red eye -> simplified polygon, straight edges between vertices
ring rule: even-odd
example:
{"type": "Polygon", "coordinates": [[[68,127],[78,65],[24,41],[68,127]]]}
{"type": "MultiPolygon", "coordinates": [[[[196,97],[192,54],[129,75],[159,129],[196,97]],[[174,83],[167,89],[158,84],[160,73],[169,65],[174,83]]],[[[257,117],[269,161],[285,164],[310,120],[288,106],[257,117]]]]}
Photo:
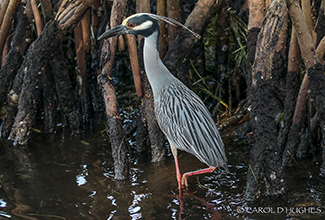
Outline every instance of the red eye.
{"type": "Polygon", "coordinates": [[[128,23],[128,25],[130,28],[134,28],[135,26],[135,24],[133,23],[128,23]]]}

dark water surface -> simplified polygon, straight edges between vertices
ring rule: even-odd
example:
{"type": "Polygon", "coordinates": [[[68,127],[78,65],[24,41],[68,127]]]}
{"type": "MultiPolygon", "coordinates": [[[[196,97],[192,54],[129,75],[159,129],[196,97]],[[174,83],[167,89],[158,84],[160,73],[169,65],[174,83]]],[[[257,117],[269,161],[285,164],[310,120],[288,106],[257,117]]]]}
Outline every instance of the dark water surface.
{"type": "MultiPolygon", "coordinates": [[[[299,161],[299,166],[289,171],[287,179],[289,187],[289,191],[287,195],[274,201],[264,200],[248,209],[243,209],[243,195],[248,167],[249,146],[237,143],[230,138],[224,137],[229,165],[230,174],[225,174],[221,171],[189,178],[189,187],[179,200],[173,157],[169,154],[165,161],[159,164],[150,162],[150,156],[137,154],[131,147],[130,161],[130,178],[124,181],[114,181],[113,164],[107,139],[98,131],[82,139],[78,137],[61,138],[60,134],[49,135],[41,135],[27,148],[17,148],[11,145],[0,147],[0,219],[96,219],[100,220],[109,219],[180,219],[251,219],[325,219],[324,192],[323,181],[318,177],[319,169],[309,161],[303,163],[299,161]]],[[[180,151],[180,168],[182,173],[188,171],[207,167],[194,157],[180,151]]]]}

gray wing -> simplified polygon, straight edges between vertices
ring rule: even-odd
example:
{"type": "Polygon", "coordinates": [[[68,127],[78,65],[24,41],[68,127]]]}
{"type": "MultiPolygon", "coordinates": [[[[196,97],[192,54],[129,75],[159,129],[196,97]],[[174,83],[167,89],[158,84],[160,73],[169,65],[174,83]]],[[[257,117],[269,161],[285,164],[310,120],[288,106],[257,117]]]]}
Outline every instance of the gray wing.
{"type": "Polygon", "coordinates": [[[170,142],[175,145],[178,149],[183,150],[196,156],[201,161],[205,163],[209,166],[217,167],[221,166],[227,168],[226,164],[227,162],[224,149],[224,145],[217,128],[209,112],[199,97],[184,85],[180,83],[176,83],[170,85],[162,90],[159,95],[155,100],[155,111],[159,126],[170,142]]]}

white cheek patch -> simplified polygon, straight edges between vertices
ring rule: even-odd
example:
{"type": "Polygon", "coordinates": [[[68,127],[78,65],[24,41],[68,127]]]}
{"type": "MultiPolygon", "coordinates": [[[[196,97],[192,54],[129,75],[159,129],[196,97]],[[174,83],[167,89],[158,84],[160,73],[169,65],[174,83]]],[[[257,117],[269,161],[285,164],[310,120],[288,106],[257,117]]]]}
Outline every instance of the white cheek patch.
{"type": "Polygon", "coordinates": [[[153,22],[149,20],[147,21],[146,21],[141,24],[134,27],[133,30],[145,30],[151,28],[153,26],[153,22]]]}

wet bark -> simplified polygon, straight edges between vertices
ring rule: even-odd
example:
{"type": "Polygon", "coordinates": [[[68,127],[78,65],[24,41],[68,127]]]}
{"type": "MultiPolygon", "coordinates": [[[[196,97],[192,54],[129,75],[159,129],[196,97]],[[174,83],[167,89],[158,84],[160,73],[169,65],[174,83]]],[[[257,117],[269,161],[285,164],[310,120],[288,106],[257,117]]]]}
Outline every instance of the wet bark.
{"type": "MultiPolygon", "coordinates": [[[[325,87],[323,86],[325,82],[325,76],[323,73],[323,68],[319,61],[318,56],[315,49],[311,35],[309,33],[307,25],[305,21],[299,16],[302,12],[298,1],[292,0],[287,0],[288,9],[293,25],[297,32],[296,36],[298,40],[302,55],[304,58],[304,62],[307,70],[308,78],[310,82],[311,94],[314,101],[320,123],[320,127],[322,135],[321,146],[325,148],[325,87]]],[[[325,163],[324,160],[321,169],[321,175],[325,175],[325,163]]]]}
{"type": "MultiPolygon", "coordinates": [[[[279,127],[278,142],[279,148],[283,150],[287,144],[288,136],[292,123],[293,114],[295,109],[296,103],[296,97],[297,97],[301,80],[300,79],[300,66],[301,56],[299,47],[297,39],[295,36],[295,31],[293,27],[291,33],[291,38],[288,57],[288,68],[286,71],[286,76],[283,75],[283,79],[286,79],[282,83],[286,83],[281,86],[283,92],[280,97],[285,97],[283,100],[284,109],[281,117],[280,115],[278,122],[280,126],[279,127]]],[[[278,44],[281,42],[281,47],[286,44],[286,39],[279,39],[278,44]]],[[[285,61],[285,48],[282,48],[282,61],[285,61]]],[[[280,68],[285,68],[285,63],[279,64],[280,68]]],[[[283,30],[287,30],[286,26],[283,30]]],[[[286,34],[280,36],[287,36],[286,34]]],[[[294,136],[296,134],[291,134],[294,136]]]]}
{"type": "Polygon", "coordinates": [[[266,193],[271,196],[280,195],[284,193],[286,188],[283,178],[283,170],[281,164],[281,149],[277,143],[278,127],[276,120],[278,114],[282,112],[282,103],[279,99],[279,95],[281,88],[277,87],[281,81],[282,70],[281,69],[281,59],[278,58],[279,55],[276,49],[281,34],[286,26],[286,6],[284,0],[277,0],[272,2],[263,21],[256,47],[256,52],[255,61],[252,70],[252,85],[249,96],[251,104],[250,121],[253,132],[253,145],[250,156],[250,166],[247,177],[247,185],[244,198],[248,201],[252,201],[258,198],[261,192],[261,183],[264,178],[265,183],[266,193]]]}
{"type": "Polygon", "coordinates": [[[138,114],[136,116],[131,122],[127,124],[125,128],[126,134],[128,136],[132,136],[132,134],[136,133],[135,137],[136,145],[136,149],[138,153],[147,153],[147,149],[149,148],[150,144],[150,142],[148,136],[148,131],[146,127],[144,121],[146,120],[141,116],[145,114],[142,112],[144,109],[145,108],[141,108],[141,112],[138,114]]]}
{"type": "Polygon", "coordinates": [[[77,66],[77,70],[78,94],[79,103],[81,107],[82,116],[83,120],[83,124],[86,124],[89,120],[90,117],[89,114],[90,107],[89,103],[88,88],[87,73],[86,60],[86,54],[84,42],[83,37],[83,26],[80,24],[83,22],[80,22],[74,30],[75,37],[76,51],[77,66]]]}
{"type": "MultiPolygon", "coordinates": [[[[89,63],[89,55],[91,48],[91,27],[90,23],[91,19],[90,9],[91,8],[87,9],[80,23],[81,23],[82,29],[83,47],[84,52],[85,50],[86,58],[86,64],[89,63]],[[88,56],[88,60],[87,58],[88,56]]],[[[87,64],[86,66],[88,66],[87,64]]]]}
{"type": "MultiPolygon", "coordinates": [[[[151,145],[151,162],[159,162],[164,160],[165,158],[166,147],[165,146],[165,141],[164,136],[161,131],[158,124],[154,112],[152,115],[152,111],[154,108],[154,103],[152,97],[153,93],[145,93],[145,95],[143,98],[143,107],[142,111],[144,112],[146,121],[148,128],[148,132],[151,145]]],[[[146,87],[145,84],[144,87],[146,87]]]]}
{"type": "Polygon", "coordinates": [[[2,3],[0,9],[0,27],[3,21],[4,16],[6,12],[8,5],[10,1],[11,0],[5,0],[0,3],[2,3]]]}
{"type": "Polygon", "coordinates": [[[295,108],[294,114],[290,131],[289,131],[287,143],[284,150],[283,155],[283,165],[286,166],[292,166],[292,157],[294,157],[297,151],[297,148],[299,144],[300,140],[300,131],[303,123],[304,123],[307,110],[308,89],[310,88],[310,83],[306,74],[301,84],[295,108]]]}
{"type": "MultiPolygon", "coordinates": [[[[325,51],[325,12],[323,7],[322,6],[319,12],[319,15],[316,28],[315,31],[317,35],[317,54],[320,61],[321,63],[323,60],[323,59],[325,51]]],[[[323,161],[320,168],[320,175],[324,177],[325,175],[325,151],[324,130],[324,122],[321,122],[321,126],[323,127],[322,134],[323,132],[322,145],[322,161],[323,161]]],[[[319,121],[318,115],[317,111],[311,123],[312,131],[315,131],[315,129],[313,129],[313,124],[317,124],[315,123],[319,121]]]]}
{"type": "MultiPolygon", "coordinates": [[[[282,119],[283,124],[279,133],[279,144],[283,150],[288,145],[292,146],[296,144],[291,142],[294,141],[298,141],[299,143],[299,137],[297,137],[297,135],[299,136],[299,130],[296,129],[294,123],[292,123],[293,115],[296,103],[296,98],[298,94],[300,83],[301,82],[300,77],[300,72],[290,71],[287,74],[286,79],[287,83],[286,90],[287,91],[284,104],[284,111],[282,119]],[[290,130],[292,133],[288,134],[290,130]]],[[[283,166],[287,163],[283,161],[283,166]]],[[[292,151],[288,149],[287,149],[283,152],[287,152],[287,150],[292,151]]]]}
{"type": "Polygon", "coordinates": [[[324,85],[325,83],[324,68],[320,63],[316,63],[316,64],[308,69],[308,77],[309,77],[312,94],[312,96],[314,100],[316,109],[318,113],[318,120],[319,120],[322,137],[321,142],[321,149],[323,150],[322,155],[323,162],[320,168],[320,174],[321,176],[325,176],[325,127],[325,90],[324,85]]]}
{"type": "Polygon", "coordinates": [[[19,96],[18,111],[9,138],[18,144],[22,145],[27,144],[31,137],[32,129],[34,123],[37,110],[36,104],[38,99],[40,89],[43,75],[44,67],[53,52],[60,43],[60,37],[58,37],[61,32],[59,30],[55,21],[48,23],[38,39],[33,42],[29,48],[22,65],[19,70],[18,74],[23,81],[20,88],[16,87],[14,93],[19,96]]]}
{"type": "Polygon", "coordinates": [[[52,4],[50,0],[40,0],[41,4],[41,6],[43,14],[44,22],[46,23],[53,19],[54,19],[53,8],[52,9],[52,4]]]}
{"type": "Polygon", "coordinates": [[[59,28],[63,31],[67,32],[73,30],[86,12],[88,8],[95,4],[96,0],[91,0],[83,1],[79,0],[73,1],[67,0],[63,0],[61,4],[57,4],[61,6],[60,7],[56,15],[55,20],[59,22],[59,28]]]}
{"type": "MultiPolygon", "coordinates": [[[[145,123],[147,127],[148,131],[148,133],[151,149],[151,162],[159,162],[164,160],[166,151],[165,142],[164,136],[159,126],[155,116],[154,107],[154,103],[152,91],[149,82],[144,80],[147,80],[147,78],[144,72],[145,71],[141,71],[142,80],[143,84],[143,88],[144,92],[142,109],[141,110],[141,114],[143,119],[143,123],[145,123]]],[[[144,140],[142,138],[137,140],[141,142],[137,142],[140,146],[136,149],[139,151],[144,151],[144,147],[140,145],[142,144],[144,140]]],[[[141,130],[141,127],[137,128],[141,130]]]]}
{"type": "Polygon", "coordinates": [[[252,70],[251,66],[253,65],[255,57],[256,45],[258,35],[260,31],[260,28],[254,27],[250,29],[249,28],[247,35],[247,64],[248,62],[247,69],[247,85],[248,89],[250,88],[252,80],[251,73],[252,75],[252,70]]]}
{"type": "MultiPolygon", "coordinates": [[[[32,128],[34,124],[37,110],[37,105],[42,85],[43,74],[44,68],[54,52],[61,43],[61,39],[64,33],[59,28],[66,30],[76,25],[76,24],[82,16],[85,10],[89,7],[92,1],[87,1],[87,3],[76,1],[72,3],[73,7],[77,4],[76,8],[71,8],[69,2],[65,1],[64,4],[68,8],[61,8],[59,16],[63,11],[65,16],[59,17],[65,20],[60,20],[59,27],[57,21],[48,22],[47,26],[38,39],[33,42],[29,48],[23,62],[18,71],[13,83],[12,89],[9,93],[9,100],[10,106],[8,109],[8,116],[4,122],[3,128],[7,130],[1,134],[10,132],[10,136],[9,138],[18,144],[27,144],[31,138],[32,128]],[[13,124],[12,128],[10,130],[11,124],[13,124]],[[71,9],[74,13],[71,14],[71,9]],[[65,9],[69,8],[68,11],[65,9]]],[[[27,6],[26,10],[29,9],[27,6]]]]}
{"type": "MultiPolygon", "coordinates": [[[[105,107],[107,116],[108,132],[110,139],[111,146],[114,163],[115,179],[120,180],[126,179],[128,174],[127,142],[128,143],[122,124],[120,117],[114,84],[114,83],[111,77],[112,73],[113,64],[117,42],[117,37],[113,37],[103,41],[100,64],[102,68],[97,80],[102,90],[102,94],[104,99],[105,107]]],[[[114,1],[112,8],[111,14],[110,25],[107,25],[106,30],[110,27],[108,26],[114,27],[122,22],[124,11],[125,11],[126,3],[124,0],[114,1]]]]}
{"type": "Polygon", "coordinates": [[[38,2],[35,0],[31,0],[31,5],[34,17],[36,27],[37,31],[37,35],[39,36],[42,31],[44,27],[43,21],[41,17],[40,13],[38,9],[38,4],[37,6],[38,2]]]}
{"type": "Polygon", "coordinates": [[[47,133],[51,133],[54,131],[55,125],[55,110],[57,106],[57,104],[55,95],[55,87],[53,75],[49,67],[48,63],[45,67],[43,80],[42,85],[43,106],[44,110],[44,116],[45,132],[47,133]]]}
{"type": "Polygon", "coordinates": [[[85,95],[87,95],[87,99],[88,101],[87,106],[89,110],[88,109],[88,114],[89,114],[91,106],[90,89],[90,84],[93,83],[97,84],[96,80],[90,80],[92,76],[91,71],[91,60],[92,56],[91,51],[92,47],[91,30],[92,30],[91,23],[91,12],[90,8],[88,9],[87,9],[81,21],[82,30],[83,50],[85,54],[85,59],[84,61],[86,68],[85,78],[87,83],[86,86],[86,90],[85,95]]]}
{"type": "Polygon", "coordinates": [[[248,23],[247,42],[247,77],[246,81],[247,83],[247,88],[248,94],[252,81],[252,67],[254,62],[255,56],[257,38],[261,27],[262,21],[265,15],[265,8],[263,7],[265,3],[264,1],[256,0],[252,0],[250,1],[249,2],[249,19],[248,23]]]}
{"type": "Polygon", "coordinates": [[[294,28],[292,28],[290,46],[289,45],[288,64],[288,71],[286,77],[286,92],[284,104],[284,111],[282,119],[283,125],[280,129],[279,134],[279,144],[283,150],[285,149],[288,139],[292,138],[291,141],[297,140],[296,134],[299,132],[293,130],[295,125],[292,120],[295,111],[296,101],[298,94],[301,82],[300,78],[301,60],[301,55],[300,50],[296,36],[295,37],[296,33],[294,28]],[[288,135],[291,129],[293,133],[290,135],[288,135]]]}
{"type": "MultiPolygon", "coordinates": [[[[8,5],[8,7],[4,15],[3,20],[1,24],[0,33],[0,55],[1,57],[4,46],[6,40],[11,26],[12,20],[15,16],[17,10],[21,1],[22,0],[11,0],[8,5]]],[[[0,61],[0,63],[2,59],[0,56],[0,61]]]]}
{"type": "Polygon", "coordinates": [[[322,6],[319,11],[319,15],[317,21],[317,27],[316,25],[315,30],[317,38],[317,44],[315,45],[319,45],[322,39],[325,35],[325,18],[324,9],[322,6]]]}
{"type": "Polygon", "coordinates": [[[84,124],[88,123],[89,121],[90,103],[92,103],[94,108],[98,110],[99,106],[98,96],[92,91],[89,91],[89,87],[94,88],[97,81],[92,77],[87,74],[90,67],[90,54],[89,54],[91,46],[90,45],[90,13],[89,9],[94,3],[98,7],[98,0],[80,1],[69,1],[65,0],[57,5],[61,5],[55,18],[59,23],[59,28],[64,31],[70,31],[76,27],[81,19],[80,27],[75,30],[80,33],[77,36],[76,45],[78,54],[77,63],[80,71],[77,77],[78,87],[78,95],[80,108],[82,109],[83,114],[83,118],[84,124]],[[92,98],[92,102],[90,102],[90,97],[92,98]]]}
{"type": "MultiPolygon", "coordinates": [[[[103,3],[103,4],[99,6],[97,4],[101,3],[96,1],[96,5],[93,5],[93,13],[100,14],[100,15],[103,13],[100,20],[98,20],[99,24],[96,24],[98,17],[99,16],[95,15],[91,16],[97,18],[91,21],[94,23],[94,21],[96,25],[93,28],[97,29],[97,32],[94,32],[96,38],[101,35],[105,31],[110,19],[111,6],[112,6],[110,2],[103,3]]],[[[101,64],[99,63],[103,62],[103,58],[106,59],[105,56],[109,56],[109,48],[106,47],[109,45],[104,44],[102,45],[106,48],[103,50],[101,46],[102,42],[98,41],[94,41],[96,42],[92,45],[93,47],[93,54],[92,58],[91,69],[95,72],[100,72],[101,64]],[[104,54],[105,50],[107,54],[104,54]]],[[[94,111],[100,111],[101,109],[105,109],[102,91],[99,89],[97,89],[98,83],[97,75],[96,77],[94,77],[96,84],[94,84],[90,83],[90,91],[93,102],[92,101],[93,107],[94,111]]]]}
{"type": "MultiPolygon", "coordinates": [[[[135,119],[137,124],[136,130],[136,134],[137,152],[142,153],[140,152],[145,152],[147,148],[147,146],[150,146],[150,141],[148,138],[148,131],[146,127],[144,121],[146,120],[141,116],[145,114],[142,112],[141,112],[137,118],[135,119]]],[[[165,151],[163,147],[161,151],[165,151]]],[[[144,111],[143,107],[141,110],[142,111],[144,111]]],[[[163,146],[165,146],[164,144],[163,146]]],[[[159,129],[158,130],[159,132],[159,129]]]]}
{"type": "Polygon", "coordinates": [[[12,40],[13,34],[10,34],[7,38],[5,43],[4,46],[2,53],[2,58],[1,65],[4,65],[6,62],[6,57],[9,52],[11,46],[10,44],[12,40]]]}
{"type": "Polygon", "coordinates": [[[314,43],[317,43],[314,41],[315,35],[314,24],[313,24],[311,12],[311,2],[309,1],[301,1],[301,6],[305,20],[306,23],[308,28],[309,33],[310,33],[314,43]]]}
{"type": "Polygon", "coordinates": [[[10,85],[14,79],[21,64],[23,60],[23,56],[28,46],[28,40],[31,36],[30,27],[30,23],[23,11],[24,4],[21,4],[19,10],[17,14],[17,23],[16,31],[13,37],[12,46],[7,56],[7,61],[4,65],[0,70],[0,109],[6,100],[6,97],[10,89],[10,85]]]}
{"type": "Polygon", "coordinates": [[[101,13],[102,8],[101,6],[101,2],[100,0],[96,0],[92,6],[91,16],[91,20],[93,29],[93,33],[97,34],[98,32],[99,27],[100,23],[100,20],[99,16],[101,13]]]}
{"type": "Polygon", "coordinates": [[[9,99],[8,104],[5,109],[5,113],[1,113],[5,115],[5,117],[1,123],[1,138],[6,139],[7,139],[10,134],[13,122],[14,122],[14,119],[17,113],[18,97],[18,96],[14,95],[12,89],[9,94],[8,93],[9,99]],[[13,100],[15,101],[10,101],[13,100]]]}
{"type": "MultiPolygon", "coordinates": [[[[297,148],[302,145],[307,146],[307,144],[301,143],[299,145],[299,141],[304,142],[308,139],[300,139],[300,135],[302,128],[306,116],[307,110],[308,105],[307,104],[309,96],[308,91],[310,87],[310,83],[307,74],[305,74],[303,81],[302,81],[298,95],[297,102],[293,117],[292,124],[288,138],[288,141],[285,147],[283,157],[283,166],[292,166],[292,157],[296,156],[297,148]]],[[[311,17],[310,2],[307,1],[302,3],[302,9],[305,19],[308,31],[309,31],[310,35],[314,38],[315,33],[312,22],[311,17]]],[[[308,109],[311,113],[313,107],[308,109]]],[[[289,62],[293,63],[290,59],[289,62]]],[[[315,40],[313,38],[313,43],[315,40]]],[[[299,60],[298,61],[301,59],[298,56],[299,60]]],[[[295,30],[294,28],[293,26],[293,30],[295,30]]]]}
{"type": "MultiPolygon", "coordinates": [[[[122,23],[123,19],[124,12],[126,8],[126,1],[124,0],[120,0],[118,1],[114,1],[112,8],[111,15],[110,24],[110,28],[112,28],[122,23]]],[[[108,53],[109,53],[107,58],[110,58],[104,63],[108,62],[107,65],[108,65],[105,74],[106,74],[110,76],[112,75],[112,71],[115,54],[117,43],[117,41],[118,37],[116,36],[108,39],[106,40],[109,41],[109,48],[108,53]]]]}
{"type": "Polygon", "coordinates": [[[133,79],[136,91],[138,97],[142,97],[143,95],[141,79],[140,72],[139,60],[138,55],[137,48],[136,37],[133,35],[131,35],[127,34],[126,37],[128,49],[131,65],[133,75],[133,79]]]}
{"type": "Polygon", "coordinates": [[[114,165],[114,171],[115,175],[114,178],[118,180],[123,180],[127,178],[128,174],[128,168],[127,147],[127,143],[128,143],[119,114],[117,106],[116,96],[116,92],[114,86],[113,79],[102,72],[98,77],[98,84],[101,86],[105,104],[106,108],[107,117],[108,133],[110,140],[114,165]]]}
{"type": "Polygon", "coordinates": [[[81,123],[81,115],[77,107],[76,102],[77,102],[74,93],[69,76],[68,70],[68,66],[63,57],[64,57],[62,49],[58,47],[54,53],[51,62],[52,71],[55,83],[56,92],[60,105],[61,110],[63,111],[64,115],[67,119],[69,126],[72,128],[73,132],[78,133],[81,123]]]}

